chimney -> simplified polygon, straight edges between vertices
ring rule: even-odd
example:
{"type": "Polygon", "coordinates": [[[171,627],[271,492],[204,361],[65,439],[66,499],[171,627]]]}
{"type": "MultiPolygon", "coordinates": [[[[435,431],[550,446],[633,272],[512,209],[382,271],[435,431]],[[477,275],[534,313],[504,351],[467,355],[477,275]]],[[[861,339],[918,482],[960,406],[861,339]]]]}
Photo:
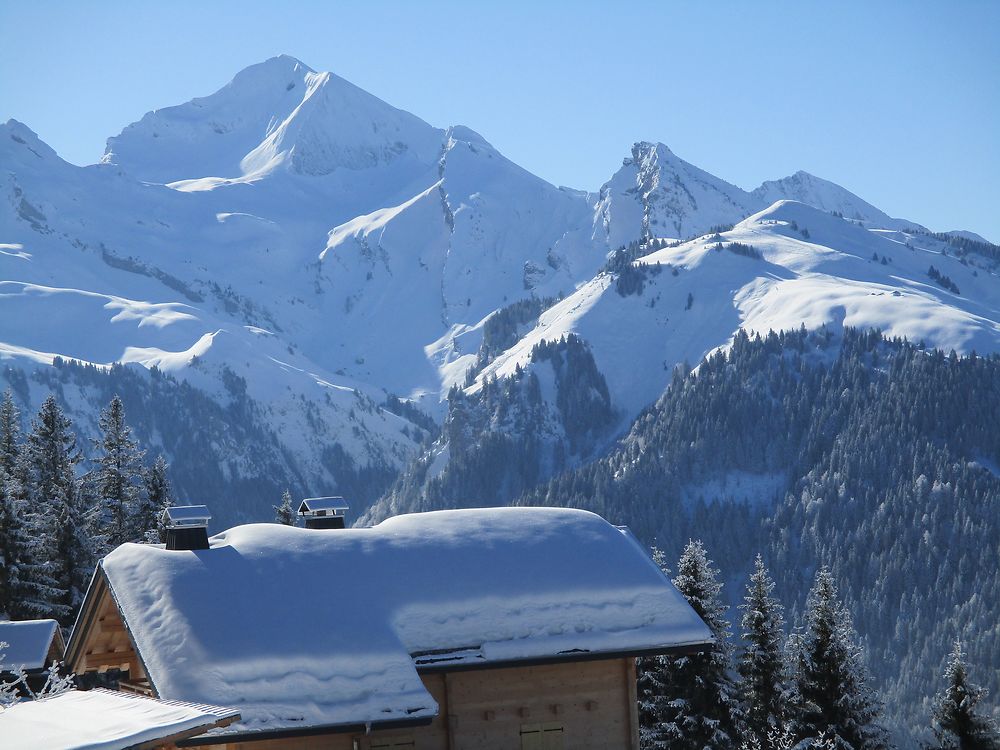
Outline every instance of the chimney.
{"type": "Polygon", "coordinates": [[[175,506],[167,508],[163,511],[161,519],[166,531],[166,550],[200,550],[209,548],[207,529],[211,516],[206,506],[201,505],[193,506],[175,506]]]}
{"type": "Polygon", "coordinates": [[[307,498],[301,502],[297,513],[304,519],[306,528],[313,529],[345,529],[345,513],[349,506],[345,503],[343,498],[339,496],[307,498]]]}

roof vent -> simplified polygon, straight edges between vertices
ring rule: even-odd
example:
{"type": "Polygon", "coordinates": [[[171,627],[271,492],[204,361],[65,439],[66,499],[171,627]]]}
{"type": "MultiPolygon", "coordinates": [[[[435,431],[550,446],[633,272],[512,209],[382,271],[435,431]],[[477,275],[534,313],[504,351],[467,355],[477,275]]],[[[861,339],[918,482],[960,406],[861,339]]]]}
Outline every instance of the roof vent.
{"type": "Polygon", "coordinates": [[[345,529],[345,513],[349,507],[340,496],[307,498],[302,501],[297,513],[305,519],[305,528],[316,529],[345,529]]]}
{"type": "Polygon", "coordinates": [[[211,519],[211,515],[206,506],[201,505],[193,506],[174,506],[165,509],[161,517],[162,522],[166,530],[166,550],[200,550],[209,548],[207,529],[208,523],[211,519]]]}

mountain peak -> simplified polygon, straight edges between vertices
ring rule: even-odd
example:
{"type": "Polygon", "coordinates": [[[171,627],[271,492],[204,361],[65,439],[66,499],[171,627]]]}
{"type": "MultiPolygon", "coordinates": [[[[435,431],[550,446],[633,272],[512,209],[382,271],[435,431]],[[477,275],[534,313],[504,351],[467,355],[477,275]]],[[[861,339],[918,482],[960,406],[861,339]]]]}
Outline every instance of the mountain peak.
{"type": "Polygon", "coordinates": [[[694,166],[676,155],[664,143],[641,141],[633,144],[630,158],[624,158],[622,168],[603,186],[595,217],[595,236],[603,235],[611,249],[653,237],[683,239],[698,235],[718,226],[732,224],[763,207],[754,197],[737,187],[694,166]]]}
{"type": "Polygon", "coordinates": [[[37,134],[29,127],[20,121],[14,119],[10,119],[0,127],[0,136],[1,140],[0,148],[5,149],[9,148],[25,150],[36,159],[58,158],[56,152],[39,138],[37,134]]]}
{"type": "Polygon", "coordinates": [[[623,160],[623,166],[632,163],[639,163],[650,159],[661,158],[676,158],[675,154],[662,142],[640,141],[633,144],[631,151],[631,157],[623,160]]]}
{"type": "Polygon", "coordinates": [[[482,135],[467,126],[461,125],[454,125],[448,128],[446,136],[448,140],[464,142],[472,144],[476,144],[490,148],[494,148],[482,135]]]}
{"type": "Polygon", "coordinates": [[[256,85],[263,86],[282,82],[289,83],[294,83],[302,79],[307,75],[317,73],[313,69],[296,58],[285,54],[281,54],[250,65],[238,72],[225,88],[234,87],[244,87],[256,85]]]}
{"type": "Polygon", "coordinates": [[[751,194],[768,205],[780,200],[791,200],[803,203],[829,213],[837,213],[849,219],[862,222],[867,225],[879,228],[902,229],[918,227],[914,222],[893,218],[850,191],[835,183],[802,170],[778,180],[766,181],[751,194]]]}
{"type": "Polygon", "coordinates": [[[222,181],[256,179],[283,167],[299,174],[324,175],[340,168],[361,169],[409,157],[430,165],[438,158],[443,133],[412,115],[395,108],[336,75],[317,72],[292,56],[279,55],[241,70],[228,84],[211,95],[149,113],[109,140],[103,161],[119,165],[141,180],[164,183],[220,177],[222,181]]]}

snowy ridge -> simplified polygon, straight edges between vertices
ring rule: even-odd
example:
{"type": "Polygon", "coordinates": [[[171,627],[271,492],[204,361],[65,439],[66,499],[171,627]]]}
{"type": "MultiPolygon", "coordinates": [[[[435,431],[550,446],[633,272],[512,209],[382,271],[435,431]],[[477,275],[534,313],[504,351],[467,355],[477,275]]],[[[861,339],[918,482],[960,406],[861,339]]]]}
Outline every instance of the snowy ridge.
{"type": "Polygon", "coordinates": [[[769,330],[830,327],[879,328],[888,335],[907,337],[934,347],[963,353],[1000,351],[1000,287],[994,274],[947,253],[947,245],[925,236],[872,232],[851,222],[800,203],[784,200],[743,220],[730,231],[652,252],[635,263],[661,267],[660,273],[649,273],[641,294],[620,295],[611,274],[601,274],[542,315],[538,326],[483,370],[474,389],[487,377],[511,375],[516,367],[530,367],[531,349],[541,341],[554,341],[572,332],[587,341],[612,393],[613,402],[631,416],[656,399],[669,382],[674,365],[684,362],[693,364],[729,341],[738,329],[765,333],[769,330]],[[927,275],[932,265],[958,284],[961,295],[943,288],[927,275]],[[734,243],[749,245],[761,254],[760,260],[740,256],[724,248],[734,243]]]}
{"type": "Polygon", "coordinates": [[[420,681],[414,661],[428,652],[455,652],[456,658],[484,662],[553,657],[573,651],[618,653],[704,642],[710,638],[708,629],[635,541],[594,514],[564,509],[495,509],[483,511],[448,511],[397,517],[369,529],[318,531],[268,524],[240,526],[211,538],[211,550],[181,553],[143,545],[124,544],[102,561],[102,567],[160,697],[239,706],[244,720],[234,731],[371,722],[435,716],[439,709],[420,681]],[[328,597],[331,571],[351,571],[336,577],[337,597],[328,597]]]}
{"type": "Polygon", "coordinates": [[[766,181],[752,192],[753,196],[768,205],[780,200],[791,200],[804,203],[829,213],[837,213],[847,219],[855,220],[874,228],[908,230],[923,230],[922,226],[911,221],[893,218],[853,193],[836,184],[803,171],[799,171],[791,176],[772,181],[766,181]]]}
{"type": "Polygon", "coordinates": [[[685,239],[704,233],[717,226],[732,224],[764,206],[760,199],[680,159],[661,143],[640,142],[633,145],[631,157],[624,160],[623,165],[601,189],[594,222],[594,234],[606,241],[609,247],[616,248],[655,237],[685,239]]]}

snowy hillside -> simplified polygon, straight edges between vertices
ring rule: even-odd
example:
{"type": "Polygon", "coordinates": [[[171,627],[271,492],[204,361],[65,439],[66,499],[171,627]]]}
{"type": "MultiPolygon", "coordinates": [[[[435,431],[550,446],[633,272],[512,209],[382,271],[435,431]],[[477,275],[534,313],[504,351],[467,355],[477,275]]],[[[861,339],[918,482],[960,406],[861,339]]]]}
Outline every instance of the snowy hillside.
{"type": "MultiPolygon", "coordinates": [[[[396,394],[444,423],[449,389],[460,385],[473,398],[486,378],[526,369],[540,378],[546,440],[567,441],[567,466],[597,452],[667,385],[673,367],[728,343],[736,330],[828,324],[873,325],[960,352],[997,350],[997,284],[973,251],[959,257],[946,238],[901,232],[900,224],[842,188],[802,174],[748,193],[683,161],[662,144],[639,143],[597,195],[555,187],[509,161],[483,137],[466,127],[436,128],[338,78],[283,55],[247,68],[215,93],[148,114],[110,140],[102,163],[81,168],[66,163],[27,127],[13,120],[0,127],[0,348],[12,384],[34,373],[19,394],[25,414],[36,410],[57,359],[162,371],[221,407],[246,402],[243,426],[265,435],[276,486],[286,482],[312,494],[329,494],[371,475],[383,478],[359,498],[359,509],[424,449],[429,420],[386,399],[396,394]],[[561,360],[532,361],[533,348],[578,335],[580,361],[594,362],[584,383],[557,377],[561,360]],[[647,253],[641,263],[660,267],[606,265],[616,249],[647,253]],[[572,413],[577,403],[602,403],[600,429],[572,413]],[[790,196],[864,222],[865,227],[796,203],[769,204],[790,196]],[[496,335],[497,323],[520,303],[536,307],[496,335]],[[720,244],[752,244],[761,260],[714,249],[720,244]]],[[[232,520],[270,514],[262,495],[243,499],[237,482],[251,480],[252,454],[228,471],[234,488],[224,507],[251,506],[232,520]]],[[[91,428],[105,393],[89,375],[73,389],[73,417],[91,428]]]]}
{"type": "Polygon", "coordinates": [[[669,381],[673,367],[682,362],[697,364],[706,354],[727,343],[738,329],[761,332],[830,326],[870,327],[958,353],[1000,351],[1000,279],[986,268],[948,253],[948,245],[926,236],[892,232],[875,232],[801,203],[782,201],[741,221],[732,230],[652,252],[635,263],[636,272],[644,278],[640,290],[623,294],[612,273],[602,273],[541,315],[538,326],[484,369],[479,377],[504,376],[529,365],[532,346],[574,333],[590,344],[599,370],[605,375],[615,405],[632,416],[659,396],[669,381]],[[927,274],[932,266],[956,285],[961,294],[944,288],[927,274]],[[738,255],[740,245],[752,248],[760,257],[738,255]]]}

